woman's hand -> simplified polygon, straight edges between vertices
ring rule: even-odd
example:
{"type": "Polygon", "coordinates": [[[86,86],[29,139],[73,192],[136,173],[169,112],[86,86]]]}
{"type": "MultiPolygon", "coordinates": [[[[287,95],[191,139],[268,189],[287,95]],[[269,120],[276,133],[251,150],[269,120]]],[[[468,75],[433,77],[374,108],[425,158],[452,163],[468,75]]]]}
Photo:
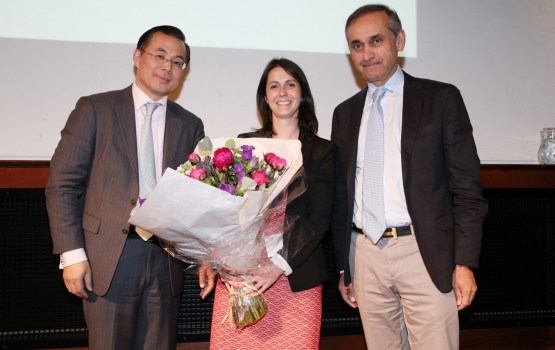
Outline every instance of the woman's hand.
{"type": "Polygon", "coordinates": [[[246,279],[253,284],[253,288],[259,292],[259,293],[263,293],[272,286],[283,273],[284,271],[280,269],[270,261],[267,261],[259,266],[258,268],[249,270],[248,273],[251,277],[246,279]]]}

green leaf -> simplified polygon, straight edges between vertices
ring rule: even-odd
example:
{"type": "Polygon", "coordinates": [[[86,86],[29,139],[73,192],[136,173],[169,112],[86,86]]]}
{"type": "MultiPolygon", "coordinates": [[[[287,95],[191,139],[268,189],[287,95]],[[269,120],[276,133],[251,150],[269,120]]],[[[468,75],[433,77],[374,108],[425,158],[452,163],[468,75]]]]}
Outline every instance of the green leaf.
{"type": "Polygon", "coordinates": [[[217,175],[219,183],[225,183],[225,179],[226,175],[227,174],[219,172],[217,175]]]}
{"type": "Polygon", "coordinates": [[[205,151],[212,151],[213,147],[213,145],[209,137],[207,135],[205,138],[201,140],[198,144],[199,149],[205,151]]]}
{"type": "Polygon", "coordinates": [[[235,141],[232,139],[228,139],[225,144],[225,148],[226,147],[230,149],[234,149],[236,146],[235,141]]]}
{"type": "Polygon", "coordinates": [[[255,190],[257,185],[256,180],[255,182],[252,178],[245,176],[244,178],[243,176],[242,182],[241,189],[248,190],[255,190]]]}

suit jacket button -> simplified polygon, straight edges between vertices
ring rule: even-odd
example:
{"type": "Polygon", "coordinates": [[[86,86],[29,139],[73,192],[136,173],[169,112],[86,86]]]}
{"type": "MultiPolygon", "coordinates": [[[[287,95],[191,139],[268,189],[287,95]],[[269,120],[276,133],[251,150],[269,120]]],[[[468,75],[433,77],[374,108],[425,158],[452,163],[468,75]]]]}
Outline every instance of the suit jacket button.
{"type": "Polygon", "coordinates": [[[123,228],[122,233],[126,235],[129,233],[129,230],[125,229],[124,230],[123,228]]]}
{"type": "Polygon", "coordinates": [[[131,205],[135,206],[136,204],[136,200],[135,199],[131,199],[130,201],[131,205]]]}

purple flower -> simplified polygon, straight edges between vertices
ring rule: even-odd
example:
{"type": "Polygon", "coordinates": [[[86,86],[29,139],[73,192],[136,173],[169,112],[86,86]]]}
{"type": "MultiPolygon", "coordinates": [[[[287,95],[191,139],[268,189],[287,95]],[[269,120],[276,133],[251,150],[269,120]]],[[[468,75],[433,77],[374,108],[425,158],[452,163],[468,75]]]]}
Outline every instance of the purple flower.
{"type": "Polygon", "coordinates": [[[213,176],[213,168],[210,161],[209,157],[205,157],[207,158],[205,159],[198,164],[198,168],[200,168],[206,171],[208,177],[209,176],[213,176]]]}
{"type": "Polygon", "coordinates": [[[215,166],[221,171],[227,171],[227,167],[232,164],[233,164],[233,154],[229,148],[224,147],[218,149],[214,152],[214,156],[213,161],[215,166]]]}
{"type": "Polygon", "coordinates": [[[259,187],[263,185],[268,183],[268,178],[265,172],[260,170],[255,170],[252,175],[252,179],[256,182],[259,187]]]}
{"type": "Polygon", "coordinates": [[[252,151],[256,148],[253,146],[247,145],[243,145],[239,147],[242,149],[242,160],[247,161],[251,160],[252,156],[252,151]]]}
{"type": "Polygon", "coordinates": [[[255,167],[257,164],[259,160],[259,157],[253,156],[249,162],[248,166],[249,165],[251,167],[255,167]]]}
{"type": "Polygon", "coordinates": [[[206,175],[206,171],[201,168],[194,168],[189,175],[189,177],[193,178],[193,179],[201,181],[205,179],[206,175]]]}
{"type": "Polygon", "coordinates": [[[225,183],[221,183],[219,187],[219,189],[223,190],[223,191],[227,192],[232,195],[236,194],[235,193],[235,190],[234,186],[225,183]]]}
{"type": "Polygon", "coordinates": [[[238,182],[238,186],[240,187],[242,183],[242,180],[245,174],[244,169],[244,167],[242,163],[238,163],[234,165],[234,171],[237,177],[238,182]]]}
{"type": "Polygon", "coordinates": [[[195,165],[199,163],[200,161],[200,157],[199,155],[195,153],[191,153],[188,157],[188,161],[192,164],[190,165],[195,165]]]}

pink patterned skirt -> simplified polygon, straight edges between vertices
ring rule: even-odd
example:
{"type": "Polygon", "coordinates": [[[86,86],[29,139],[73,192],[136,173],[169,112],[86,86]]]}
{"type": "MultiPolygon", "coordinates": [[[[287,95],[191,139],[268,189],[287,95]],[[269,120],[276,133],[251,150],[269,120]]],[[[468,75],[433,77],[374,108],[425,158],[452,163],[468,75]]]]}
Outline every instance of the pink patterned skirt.
{"type": "Polygon", "coordinates": [[[271,288],[263,294],[269,307],[266,315],[256,323],[241,329],[237,329],[234,324],[229,321],[230,316],[226,317],[229,310],[229,294],[223,282],[219,279],[216,285],[214,305],[211,328],[210,350],[273,349],[310,350],[319,348],[321,320],[322,314],[322,286],[299,292],[293,293],[286,275],[282,275],[271,288]]]}

